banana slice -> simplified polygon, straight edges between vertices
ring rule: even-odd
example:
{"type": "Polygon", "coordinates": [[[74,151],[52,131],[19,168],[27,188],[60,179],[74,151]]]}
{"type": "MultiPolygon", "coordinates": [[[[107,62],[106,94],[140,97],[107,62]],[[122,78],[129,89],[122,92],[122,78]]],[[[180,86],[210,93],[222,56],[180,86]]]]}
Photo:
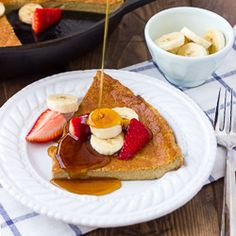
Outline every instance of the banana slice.
{"type": "Polygon", "coordinates": [[[177,54],[177,53],[180,48],[181,47],[178,47],[171,50],[169,50],[167,51],[173,54],[177,54]]]}
{"type": "Polygon", "coordinates": [[[0,17],[4,15],[5,13],[5,7],[3,3],[1,1],[0,4],[0,17]]]}
{"type": "Polygon", "coordinates": [[[220,31],[216,29],[209,29],[204,35],[204,39],[205,39],[210,42],[212,44],[209,49],[210,54],[216,53],[218,51],[225,47],[225,39],[224,34],[220,31]]]}
{"type": "Polygon", "coordinates": [[[112,155],[117,152],[121,149],[124,143],[124,138],[123,133],[122,133],[117,136],[113,138],[104,140],[105,139],[100,139],[95,136],[96,135],[91,135],[90,143],[94,150],[95,150],[99,153],[103,155],[112,155]]]}
{"type": "Polygon", "coordinates": [[[111,109],[115,111],[121,116],[122,119],[126,119],[130,120],[134,118],[138,120],[139,120],[138,114],[132,109],[127,107],[118,107],[111,109]]]}
{"type": "Polygon", "coordinates": [[[185,38],[183,34],[184,33],[178,32],[174,32],[172,33],[166,34],[162,36],[155,41],[158,46],[163,49],[167,51],[182,46],[184,44],[185,38]]]}
{"type": "Polygon", "coordinates": [[[181,31],[185,36],[187,38],[195,43],[196,43],[204,47],[205,48],[209,48],[211,46],[211,42],[208,41],[199,36],[187,28],[185,26],[181,31]]]}
{"type": "Polygon", "coordinates": [[[178,55],[192,57],[197,57],[204,56],[208,55],[208,53],[206,49],[202,46],[196,43],[191,43],[193,42],[183,45],[185,46],[180,47],[180,48],[177,53],[178,55]]]}
{"type": "Polygon", "coordinates": [[[69,113],[76,112],[78,109],[78,99],[76,96],[65,94],[55,94],[53,95],[49,95],[47,98],[47,104],[48,108],[54,111],[62,113],[69,113]]]}
{"type": "Polygon", "coordinates": [[[108,139],[116,137],[118,135],[122,132],[122,129],[121,125],[117,125],[112,127],[106,128],[95,128],[91,126],[90,125],[91,133],[94,135],[98,138],[101,139],[108,139]]]}
{"type": "Polygon", "coordinates": [[[42,6],[38,4],[34,3],[28,3],[24,5],[20,8],[20,9],[18,13],[20,21],[22,21],[24,23],[28,24],[32,24],[32,20],[33,16],[34,13],[37,8],[42,8],[42,6]]]}

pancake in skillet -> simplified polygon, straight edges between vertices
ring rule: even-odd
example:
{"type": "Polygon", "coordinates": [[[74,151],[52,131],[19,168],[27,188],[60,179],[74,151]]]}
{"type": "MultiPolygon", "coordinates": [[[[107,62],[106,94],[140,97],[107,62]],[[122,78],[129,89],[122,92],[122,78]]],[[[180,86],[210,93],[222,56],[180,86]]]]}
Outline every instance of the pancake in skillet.
{"type": "MultiPolygon", "coordinates": [[[[136,180],[155,179],[160,177],[169,171],[177,169],[183,165],[183,157],[180,149],[176,143],[173,131],[165,120],[156,109],[146,102],[142,97],[134,95],[134,94],[131,90],[124,86],[118,81],[105,74],[104,79],[103,95],[102,106],[107,108],[122,107],[128,107],[136,111],[139,116],[139,120],[152,131],[153,137],[149,142],[133,159],[125,161],[123,160],[119,160],[115,157],[111,157],[111,161],[106,166],[97,169],[89,170],[84,177],[110,177],[122,180],[136,180]]],[[[79,115],[89,113],[97,108],[98,100],[98,94],[100,82],[100,72],[97,72],[93,82],[83,100],[76,115],[79,115]]],[[[69,174],[65,171],[66,170],[61,168],[57,160],[54,155],[52,169],[52,177],[55,179],[63,179],[70,178],[69,174]]],[[[79,173],[71,173],[76,179],[81,177],[79,173]]]]}
{"type": "Polygon", "coordinates": [[[0,47],[18,46],[22,44],[15,34],[13,29],[8,20],[6,16],[2,16],[1,18],[0,16],[0,27],[1,31],[0,36],[0,47]]]}
{"type": "MultiPolygon", "coordinates": [[[[70,10],[75,10],[87,12],[104,13],[105,13],[106,5],[106,0],[34,0],[33,3],[36,3],[41,4],[46,7],[62,7],[63,9],[70,10]]],[[[28,0],[1,0],[6,7],[7,11],[19,8],[25,4],[31,2],[28,0]]],[[[109,0],[110,7],[110,12],[112,12],[118,9],[124,2],[124,0],[109,0]]]]}

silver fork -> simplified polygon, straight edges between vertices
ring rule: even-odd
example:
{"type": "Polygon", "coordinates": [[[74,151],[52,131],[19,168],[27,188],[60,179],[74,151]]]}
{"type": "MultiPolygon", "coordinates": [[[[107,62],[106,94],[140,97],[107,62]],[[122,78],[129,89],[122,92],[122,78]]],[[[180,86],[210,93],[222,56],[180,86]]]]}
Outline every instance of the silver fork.
{"type": "Polygon", "coordinates": [[[216,109],[214,126],[218,144],[224,147],[227,151],[225,167],[224,189],[223,200],[222,216],[221,229],[221,236],[225,236],[229,235],[232,236],[236,236],[236,194],[235,175],[234,168],[233,149],[236,144],[236,132],[234,132],[234,123],[235,119],[233,115],[233,91],[231,88],[228,93],[226,88],[223,99],[223,109],[221,109],[221,102],[222,99],[221,90],[220,88],[218,96],[216,109]],[[228,98],[228,94],[231,96],[228,98]],[[223,111],[223,115],[221,111],[221,110],[223,111]]]}

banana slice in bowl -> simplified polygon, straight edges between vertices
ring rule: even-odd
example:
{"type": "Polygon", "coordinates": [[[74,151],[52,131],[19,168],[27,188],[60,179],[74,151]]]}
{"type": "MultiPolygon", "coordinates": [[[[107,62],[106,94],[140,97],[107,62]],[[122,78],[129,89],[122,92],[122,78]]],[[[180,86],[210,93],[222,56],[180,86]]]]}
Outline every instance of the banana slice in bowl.
{"type": "Polygon", "coordinates": [[[174,33],[169,33],[162,36],[155,41],[158,46],[163,49],[167,51],[171,50],[175,48],[177,48],[183,45],[185,41],[185,38],[183,33],[179,32],[172,32],[174,33]]]}
{"type": "Polygon", "coordinates": [[[199,36],[195,33],[186,27],[184,27],[181,31],[185,36],[187,38],[191,41],[200,45],[207,49],[208,48],[211,46],[211,42],[210,42],[199,36]]]}
{"type": "Polygon", "coordinates": [[[202,46],[196,43],[190,42],[192,43],[188,43],[179,48],[178,53],[177,51],[177,55],[183,56],[194,57],[207,56],[208,54],[207,50],[202,46]]]}
{"type": "Polygon", "coordinates": [[[224,34],[220,31],[216,29],[209,29],[204,35],[204,39],[208,41],[212,44],[209,49],[210,54],[216,53],[217,52],[224,48],[226,43],[225,40],[224,34]]]}

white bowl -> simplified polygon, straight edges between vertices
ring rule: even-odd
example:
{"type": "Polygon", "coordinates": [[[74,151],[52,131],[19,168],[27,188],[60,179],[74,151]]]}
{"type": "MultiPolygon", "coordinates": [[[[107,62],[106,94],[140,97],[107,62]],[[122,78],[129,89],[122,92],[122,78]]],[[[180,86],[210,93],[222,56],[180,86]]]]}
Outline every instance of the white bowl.
{"type": "Polygon", "coordinates": [[[220,64],[232,47],[234,40],[234,34],[231,25],[222,17],[213,12],[204,9],[191,7],[178,7],[165,10],[160,12],[151,17],[151,18],[147,23],[145,27],[145,37],[148,48],[154,61],[164,73],[167,79],[172,83],[182,87],[195,87],[205,82],[220,64]],[[185,57],[176,55],[168,52],[158,47],[155,43],[155,39],[167,33],[179,31],[184,27],[186,27],[201,36],[202,36],[208,28],[215,28],[219,30],[224,34],[226,41],[226,46],[221,50],[214,54],[202,57],[185,57]]]}

